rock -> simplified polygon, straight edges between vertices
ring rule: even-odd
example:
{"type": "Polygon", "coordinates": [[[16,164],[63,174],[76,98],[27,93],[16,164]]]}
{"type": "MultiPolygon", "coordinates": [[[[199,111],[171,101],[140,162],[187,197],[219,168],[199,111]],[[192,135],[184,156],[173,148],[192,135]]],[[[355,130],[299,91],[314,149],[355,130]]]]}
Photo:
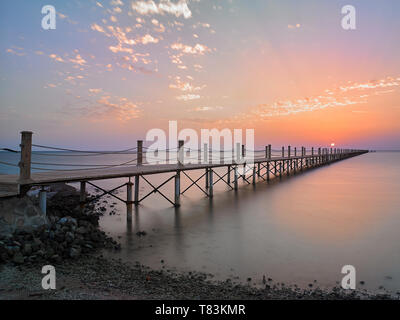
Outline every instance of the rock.
{"type": "Polygon", "coordinates": [[[71,232],[67,232],[65,236],[65,240],[69,243],[74,241],[75,237],[73,233],[71,232]]]}
{"type": "Polygon", "coordinates": [[[23,251],[24,255],[29,255],[27,256],[31,255],[32,251],[32,245],[30,243],[26,243],[23,248],[23,251]]]}
{"type": "Polygon", "coordinates": [[[51,260],[59,263],[63,260],[62,259],[57,253],[55,256],[54,254],[51,258],[51,260]]]}
{"type": "Polygon", "coordinates": [[[12,261],[16,264],[23,264],[24,262],[24,256],[19,252],[18,252],[14,254],[12,261]]]}
{"type": "Polygon", "coordinates": [[[81,226],[82,227],[78,227],[76,230],[77,233],[81,234],[85,234],[87,233],[87,229],[85,227],[81,226]]]}
{"type": "Polygon", "coordinates": [[[80,248],[72,247],[70,250],[69,254],[71,258],[75,258],[79,257],[81,253],[81,249],[80,248]]]}

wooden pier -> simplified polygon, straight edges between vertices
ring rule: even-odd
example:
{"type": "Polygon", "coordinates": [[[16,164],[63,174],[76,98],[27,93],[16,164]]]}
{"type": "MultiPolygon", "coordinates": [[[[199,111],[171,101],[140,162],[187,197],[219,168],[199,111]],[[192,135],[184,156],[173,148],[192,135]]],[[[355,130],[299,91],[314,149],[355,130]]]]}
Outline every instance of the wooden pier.
{"type": "Polygon", "coordinates": [[[112,166],[102,168],[69,170],[58,170],[43,172],[31,172],[31,165],[35,163],[31,161],[32,151],[32,132],[22,132],[19,169],[20,175],[0,175],[0,197],[23,196],[32,186],[41,186],[40,199],[42,211],[46,212],[46,191],[44,187],[61,182],[65,183],[80,182],[81,205],[82,209],[87,202],[86,193],[86,186],[90,185],[102,190],[102,194],[89,201],[93,201],[105,195],[110,195],[126,204],[128,221],[132,218],[133,205],[137,205],[156,192],[174,206],[180,206],[180,196],[192,187],[196,187],[208,197],[213,197],[214,185],[220,181],[226,184],[230,190],[238,190],[239,179],[248,184],[255,184],[259,181],[267,182],[274,178],[280,178],[284,175],[288,176],[309,169],[318,167],[359,155],[369,152],[365,150],[355,150],[331,148],[314,148],[307,154],[306,148],[302,147],[299,155],[296,148],[282,147],[282,154],[278,156],[272,156],[272,150],[271,145],[266,146],[262,156],[256,157],[249,162],[243,161],[246,150],[244,145],[236,147],[236,159],[227,160],[223,158],[214,163],[207,145],[206,144],[200,154],[207,160],[185,165],[184,153],[188,152],[185,148],[183,141],[179,141],[178,148],[175,152],[177,157],[177,163],[153,164],[144,164],[143,159],[145,154],[142,140],[138,141],[136,153],[137,158],[135,164],[112,166]],[[105,190],[94,184],[94,181],[127,177],[127,182],[111,190],[105,190]],[[154,186],[145,176],[173,172],[175,174],[157,186],[154,186]],[[166,184],[174,179],[174,198],[170,199],[159,190],[166,184]],[[139,184],[145,182],[151,187],[151,191],[144,195],[140,195],[139,184]],[[113,193],[124,186],[127,191],[127,198],[123,199],[113,193]],[[181,187],[181,175],[187,177],[191,183],[183,191],[181,187]],[[190,177],[190,172],[194,170],[203,170],[203,174],[195,180],[190,177]],[[216,168],[226,168],[225,174],[217,173],[216,168]],[[203,177],[205,181],[204,185],[199,184],[203,177]]]}

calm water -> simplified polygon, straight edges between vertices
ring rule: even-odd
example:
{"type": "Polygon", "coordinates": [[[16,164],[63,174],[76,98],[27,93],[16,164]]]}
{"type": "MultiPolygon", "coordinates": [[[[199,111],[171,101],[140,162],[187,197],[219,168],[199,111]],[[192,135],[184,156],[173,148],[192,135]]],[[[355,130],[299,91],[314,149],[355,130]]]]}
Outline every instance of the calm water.
{"type": "MultiPolygon", "coordinates": [[[[343,265],[350,264],[357,268],[357,282],[363,280],[366,284],[359,287],[378,291],[380,285],[393,292],[400,289],[400,153],[370,153],[288,178],[276,183],[258,182],[256,187],[242,184],[238,192],[230,191],[220,182],[216,185],[214,198],[210,200],[194,187],[182,197],[180,209],[171,208],[169,203],[159,195],[152,195],[140,205],[134,215],[132,226],[126,223],[126,208],[120,203],[115,204],[116,215],[105,215],[101,221],[101,227],[119,240],[123,248],[119,254],[106,254],[131,261],[139,261],[154,268],[162,268],[161,260],[165,261],[166,268],[188,271],[195,270],[213,273],[219,279],[238,276],[242,282],[251,277],[255,283],[261,283],[263,274],[275,281],[304,286],[316,279],[319,286],[328,287],[335,285],[342,277],[340,272],[343,265]],[[139,231],[146,231],[147,235],[141,238],[135,234],[139,231]]],[[[98,182],[100,186],[109,188],[124,183],[124,179],[98,182]]],[[[157,185],[171,174],[149,176],[150,181],[157,185]]],[[[172,181],[161,189],[172,198],[173,186],[172,181]]],[[[150,190],[142,180],[141,185],[142,196],[150,190]]],[[[203,172],[192,172],[192,178],[198,178],[203,172]]],[[[107,206],[113,205],[114,199],[107,199],[107,206]]],[[[118,195],[125,198],[125,189],[118,195]]]]}

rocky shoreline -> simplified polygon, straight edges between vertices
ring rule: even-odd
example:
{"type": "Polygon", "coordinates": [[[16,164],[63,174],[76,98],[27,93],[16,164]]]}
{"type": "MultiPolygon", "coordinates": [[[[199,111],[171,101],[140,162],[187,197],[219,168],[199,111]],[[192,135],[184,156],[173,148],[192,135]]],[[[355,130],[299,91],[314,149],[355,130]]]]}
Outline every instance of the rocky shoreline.
{"type": "Polygon", "coordinates": [[[355,300],[400,299],[386,294],[372,294],[365,291],[346,291],[337,287],[327,290],[318,288],[310,289],[303,289],[293,286],[286,286],[282,284],[266,284],[264,288],[256,288],[252,286],[239,284],[229,279],[225,281],[214,281],[206,274],[197,272],[181,273],[165,270],[153,270],[140,264],[132,264],[113,259],[107,259],[99,255],[83,256],[78,260],[69,259],[60,264],[55,263],[57,279],[57,289],[45,291],[41,287],[42,276],[41,271],[42,266],[38,264],[22,265],[16,267],[10,264],[0,266],[0,299],[38,299],[75,300],[79,299],[92,300],[160,300],[252,300],[355,300]]]}
{"type": "MultiPolygon", "coordinates": [[[[33,263],[57,262],[59,263],[70,258],[75,259],[83,255],[91,253],[104,248],[118,250],[120,249],[120,245],[98,228],[98,222],[101,212],[95,209],[94,203],[87,206],[85,210],[80,210],[79,205],[79,195],[74,188],[70,187],[64,185],[61,189],[57,191],[57,186],[52,189],[56,189],[55,193],[52,197],[48,199],[48,206],[47,223],[40,226],[32,230],[27,230],[23,228],[16,230],[12,233],[0,235],[0,263],[11,262],[17,265],[33,263]]],[[[33,204],[38,200],[32,199],[33,204]]]]}
{"type": "Polygon", "coordinates": [[[103,257],[100,249],[119,250],[121,246],[99,229],[98,224],[99,217],[105,212],[100,208],[96,210],[94,202],[83,211],[79,210],[79,194],[73,189],[63,187],[52,196],[48,204],[48,225],[43,226],[32,232],[21,230],[0,239],[0,299],[161,299],[173,300],[178,299],[221,299],[225,300],[262,299],[330,300],[357,299],[399,299],[399,295],[375,294],[362,290],[346,290],[336,287],[329,290],[317,288],[302,289],[295,286],[287,286],[281,283],[277,284],[270,279],[264,282],[263,288],[237,283],[231,279],[224,281],[214,281],[210,275],[199,272],[180,273],[169,270],[153,270],[138,263],[133,264],[103,257]],[[41,288],[42,277],[41,268],[46,264],[51,264],[56,268],[57,282],[57,289],[48,291],[41,288]]]}

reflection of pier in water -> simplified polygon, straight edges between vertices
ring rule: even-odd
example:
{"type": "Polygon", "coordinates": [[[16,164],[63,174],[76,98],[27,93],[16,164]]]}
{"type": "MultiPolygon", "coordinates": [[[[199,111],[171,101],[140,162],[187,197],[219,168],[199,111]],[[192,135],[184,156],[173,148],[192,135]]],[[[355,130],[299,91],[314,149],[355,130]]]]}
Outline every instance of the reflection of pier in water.
{"type": "MultiPolygon", "coordinates": [[[[128,221],[132,219],[133,205],[137,205],[152,195],[157,193],[172,205],[176,207],[180,207],[180,196],[191,188],[195,187],[206,196],[212,198],[214,185],[220,182],[225,184],[231,190],[238,190],[239,179],[248,184],[254,184],[258,181],[269,181],[275,178],[280,178],[284,175],[288,176],[309,169],[318,167],[369,152],[365,150],[322,148],[307,150],[303,147],[297,153],[297,148],[283,147],[279,156],[273,156],[271,145],[266,146],[264,150],[258,151],[246,150],[245,146],[238,144],[234,151],[211,151],[205,143],[203,150],[191,150],[185,147],[183,141],[179,141],[178,148],[171,150],[165,150],[169,160],[172,153],[176,158],[173,163],[151,164],[145,163],[143,159],[147,154],[142,141],[138,141],[137,147],[128,150],[116,152],[100,152],[71,150],[37,145],[32,144],[32,132],[22,132],[21,151],[12,151],[21,153],[21,159],[19,165],[20,175],[0,175],[0,197],[23,195],[33,186],[42,186],[39,197],[42,210],[46,212],[46,191],[44,187],[54,183],[63,183],[80,182],[81,204],[82,209],[88,201],[94,201],[105,195],[110,195],[126,204],[128,221]],[[136,158],[130,161],[116,165],[92,164],[88,165],[80,164],[59,164],[31,162],[32,146],[52,150],[76,152],[80,156],[92,156],[108,154],[126,154],[135,150],[136,158]],[[127,182],[111,190],[106,190],[94,184],[93,181],[128,177],[127,182]],[[175,173],[159,185],[155,186],[145,176],[164,173],[175,173]],[[159,189],[174,180],[174,196],[172,200],[159,189]],[[90,185],[102,191],[102,194],[90,199],[86,197],[86,185],[90,185]],[[58,170],[54,169],[30,167],[34,165],[61,166],[79,166],[79,169],[58,170]],[[145,182],[151,187],[151,191],[144,195],[140,195],[139,184],[145,182]],[[123,199],[113,193],[123,187],[127,187],[127,199],[123,199]],[[203,174],[195,180],[190,177],[190,172],[195,170],[204,170],[203,174]],[[188,154],[190,159],[191,152],[196,154],[196,163],[184,164],[188,154]],[[184,189],[181,185],[181,178],[182,174],[191,182],[184,189]],[[250,161],[246,154],[251,153],[262,152],[261,156],[251,157],[250,161]],[[226,168],[226,174],[217,173],[216,168],[226,168]],[[31,172],[31,168],[47,172],[31,172]],[[213,161],[216,154],[219,161],[213,161]],[[204,185],[199,184],[204,180],[204,185]]],[[[51,152],[41,155],[52,156],[51,152]]],[[[65,158],[73,154],[64,154],[65,158]]],[[[14,165],[9,163],[1,163],[8,165],[14,165]]]]}

